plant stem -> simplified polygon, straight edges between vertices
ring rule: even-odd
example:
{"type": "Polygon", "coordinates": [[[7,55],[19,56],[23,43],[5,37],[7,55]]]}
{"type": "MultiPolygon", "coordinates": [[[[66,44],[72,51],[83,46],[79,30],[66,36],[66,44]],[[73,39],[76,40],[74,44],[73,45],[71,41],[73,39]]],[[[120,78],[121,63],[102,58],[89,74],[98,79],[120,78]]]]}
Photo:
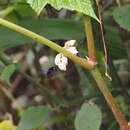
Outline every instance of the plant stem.
{"type": "MultiPolygon", "coordinates": [[[[94,69],[92,68],[95,66],[90,63],[90,62],[85,59],[78,57],[69,52],[55,43],[39,35],[24,28],[10,22],[0,18],[0,24],[18,32],[35,40],[41,43],[46,45],[51,48],[57,51],[58,52],[62,53],[66,56],[68,57],[75,62],[80,64],[83,67],[87,69],[94,69]]],[[[95,69],[93,70],[92,70],[92,74],[96,81],[99,86],[99,88],[103,94],[108,104],[112,110],[114,114],[114,115],[117,120],[119,124],[122,129],[123,130],[130,130],[124,117],[115,101],[110,92],[107,88],[103,79],[100,73],[97,69],[95,69]]],[[[87,37],[90,36],[92,36],[91,38],[88,38],[88,45],[91,44],[92,44],[91,47],[88,48],[91,48],[87,50],[91,51],[91,56],[89,52],[90,59],[91,58],[95,60],[95,51],[92,31],[92,29],[93,28],[89,27],[87,29],[86,27],[86,32],[89,32],[87,37]],[[92,49],[93,47],[93,51],[92,49]]],[[[32,79],[26,77],[31,83],[37,85],[40,87],[35,80],[31,78],[32,79]]],[[[89,23],[91,26],[91,22],[89,19],[89,23]]],[[[24,73],[24,76],[28,76],[26,75],[24,73]]]]}
{"type": "Polygon", "coordinates": [[[92,27],[91,18],[88,16],[84,16],[84,22],[85,26],[86,34],[87,41],[88,53],[90,60],[96,62],[96,57],[95,48],[93,34],[92,27]]]}
{"type": "Polygon", "coordinates": [[[58,52],[62,53],[69,58],[75,62],[79,64],[85,68],[90,70],[91,69],[95,66],[90,63],[90,62],[83,58],[81,58],[71,53],[62,47],[56,44],[56,43],[49,40],[35,33],[24,28],[20,26],[10,22],[1,18],[0,19],[0,24],[7,27],[20,33],[33,39],[34,40],[38,41],[38,42],[47,46],[58,52]]]}
{"type": "MultiPolygon", "coordinates": [[[[96,68],[92,70],[91,71],[91,72],[100,90],[104,96],[106,100],[114,115],[116,119],[120,126],[121,130],[130,130],[130,127],[129,129],[128,124],[124,116],[120,110],[118,105],[115,101],[111,93],[108,89],[106,85],[102,76],[97,68],[96,68]]],[[[86,18],[85,21],[85,26],[88,26],[86,27],[85,28],[85,29],[88,41],[87,39],[87,41],[89,54],[91,54],[88,56],[92,56],[93,54],[93,57],[95,53],[96,55],[95,50],[93,38],[92,27],[88,27],[89,25],[91,26],[91,22],[90,18],[86,18]]]]}
{"type": "MultiPolygon", "coordinates": [[[[98,86],[100,90],[104,96],[106,100],[114,115],[116,119],[120,126],[120,128],[124,128],[122,127],[127,128],[128,126],[128,124],[124,116],[120,110],[119,106],[118,105],[115,101],[112,95],[108,89],[103,79],[101,74],[100,73],[96,67],[95,69],[91,71],[92,74],[94,78],[95,79],[98,86]]],[[[123,129],[126,130],[128,129],[123,129]]]]}

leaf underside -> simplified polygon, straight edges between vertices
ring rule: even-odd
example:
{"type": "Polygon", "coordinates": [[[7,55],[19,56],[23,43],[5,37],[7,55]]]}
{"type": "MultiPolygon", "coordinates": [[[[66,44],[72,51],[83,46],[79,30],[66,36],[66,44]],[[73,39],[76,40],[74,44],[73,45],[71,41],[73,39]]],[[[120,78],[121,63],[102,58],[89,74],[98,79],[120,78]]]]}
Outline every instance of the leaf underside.
{"type": "Polygon", "coordinates": [[[77,11],[84,14],[89,16],[92,17],[98,21],[99,21],[97,17],[94,12],[92,5],[92,1],[90,0],[26,0],[35,11],[37,14],[41,14],[40,13],[42,10],[46,5],[47,4],[49,4],[56,9],[59,10],[63,8],[73,11],[77,11]]]}

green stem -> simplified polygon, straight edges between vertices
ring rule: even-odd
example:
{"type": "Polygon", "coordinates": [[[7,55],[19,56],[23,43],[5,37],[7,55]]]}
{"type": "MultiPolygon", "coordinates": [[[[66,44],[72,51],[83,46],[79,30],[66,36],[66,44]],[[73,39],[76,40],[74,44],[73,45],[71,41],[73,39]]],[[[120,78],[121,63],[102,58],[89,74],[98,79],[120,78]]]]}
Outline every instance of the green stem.
{"type": "MultiPolygon", "coordinates": [[[[114,115],[116,119],[120,126],[120,128],[124,128],[122,127],[127,128],[128,126],[128,124],[124,116],[120,110],[119,106],[118,105],[115,101],[112,95],[108,89],[103,79],[101,74],[100,73],[96,67],[95,69],[91,71],[92,74],[94,78],[95,79],[98,86],[100,90],[104,96],[106,100],[114,115]]],[[[125,130],[127,130],[126,128],[125,130]]]]}
{"type": "MultiPolygon", "coordinates": [[[[128,124],[124,116],[120,110],[119,106],[118,105],[115,101],[111,93],[108,89],[106,85],[102,76],[97,68],[96,68],[92,70],[91,71],[91,72],[94,78],[95,79],[98,86],[100,90],[104,96],[106,100],[114,115],[116,119],[119,124],[121,129],[124,130],[130,130],[130,127],[129,129],[128,124]]],[[[93,38],[92,27],[88,27],[89,25],[91,26],[91,22],[90,18],[87,17],[85,20],[85,27],[86,25],[85,29],[87,37],[88,41],[87,39],[88,49],[90,56],[94,56],[95,53],[96,55],[95,51],[94,42],[93,38]]]]}
{"type": "Polygon", "coordinates": [[[84,23],[86,32],[87,44],[88,49],[88,53],[90,60],[94,61],[95,62],[96,61],[96,57],[95,48],[93,34],[92,27],[91,18],[88,16],[84,16],[84,23]]]}
{"type": "Polygon", "coordinates": [[[85,68],[87,69],[91,69],[95,66],[93,65],[86,60],[87,59],[81,58],[71,53],[62,47],[51,41],[33,32],[26,29],[15,24],[1,18],[0,19],[0,24],[7,27],[20,33],[33,39],[34,40],[38,41],[38,42],[47,46],[58,52],[62,53],[69,58],[75,62],[79,64],[85,68]]]}
{"type": "MultiPolygon", "coordinates": [[[[57,51],[58,52],[62,53],[66,56],[68,57],[75,62],[80,64],[83,67],[87,69],[94,69],[92,68],[95,66],[91,64],[89,60],[88,62],[87,60],[76,56],[72,54],[66,50],[55,43],[39,35],[24,28],[10,22],[0,18],[0,24],[9,28],[18,32],[35,40],[41,43],[46,45],[51,48],[57,51]]],[[[113,112],[115,117],[120,125],[123,129],[121,130],[129,130],[126,120],[125,119],[118,106],[115,102],[115,101],[111,94],[107,88],[103,79],[101,75],[97,69],[96,69],[92,70],[92,74],[96,81],[99,86],[99,88],[103,94],[106,100],[113,112]],[[128,128],[128,129],[126,129],[124,128],[128,128]]],[[[92,30],[88,30],[88,29],[92,29],[91,28],[87,28],[87,30],[88,32],[91,31],[92,33],[92,30]]],[[[88,40],[88,44],[91,44],[91,41],[88,40]]],[[[94,52],[93,55],[94,57],[94,52]]],[[[32,80],[31,81],[32,83],[32,80]]]]}

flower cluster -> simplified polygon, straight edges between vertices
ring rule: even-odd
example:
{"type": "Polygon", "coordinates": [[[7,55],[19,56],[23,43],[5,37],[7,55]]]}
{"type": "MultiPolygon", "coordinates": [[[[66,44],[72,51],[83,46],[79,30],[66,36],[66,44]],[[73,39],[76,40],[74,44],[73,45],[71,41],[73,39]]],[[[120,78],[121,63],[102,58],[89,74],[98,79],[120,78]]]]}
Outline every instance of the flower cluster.
{"type": "MultiPolygon", "coordinates": [[[[66,57],[61,53],[60,53],[56,55],[55,59],[55,63],[58,67],[60,70],[65,71],[66,71],[66,67],[68,64],[68,58],[66,57]]],[[[66,42],[65,43],[65,44],[63,48],[64,48],[73,54],[75,54],[75,56],[78,52],[76,48],[75,46],[74,48],[74,45],[76,41],[75,40],[71,40],[66,42]]]]}

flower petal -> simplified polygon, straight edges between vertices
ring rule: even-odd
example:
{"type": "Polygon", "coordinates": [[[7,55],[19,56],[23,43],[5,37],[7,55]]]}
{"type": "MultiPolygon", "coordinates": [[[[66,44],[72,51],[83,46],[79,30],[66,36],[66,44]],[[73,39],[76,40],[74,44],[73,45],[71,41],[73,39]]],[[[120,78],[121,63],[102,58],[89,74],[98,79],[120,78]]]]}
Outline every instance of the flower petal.
{"type": "Polygon", "coordinates": [[[63,55],[62,55],[61,59],[61,63],[68,64],[68,58],[63,55]]]}
{"type": "Polygon", "coordinates": [[[62,54],[60,53],[56,55],[55,60],[55,64],[58,65],[61,61],[62,54]]]}
{"type": "Polygon", "coordinates": [[[77,40],[71,40],[69,41],[68,41],[70,46],[74,46],[74,45],[76,41],[77,40]]]}
{"type": "Polygon", "coordinates": [[[68,47],[74,46],[74,45],[76,41],[77,40],[72,40],[65,42],[64,48],[65,46],[66,50],[68,47]]]}
{"type": "Polygon", "coordinates": [[[76,48],[77,47],[69,47],[67,50],[73,54],[77,54],[78,52],[76,48]]]}
{"type": "Polygon", "coordinates": [[[66,64],[61,63],[59,64],[58,65],[59,69],[63,71],[66,71],[66,64]]]}
{"type": "MultiPolygon", "coordinates": [[[[55,59],[55,63],[59,68],[61,70],[66,71],[66,67],[68,64],[68,58],[66,57],[61,53],[60,53],[56,55],[55,59]]],[[[73,54],[77,54],[78,52],[76,48],[77,47],[73,47],[76,41],[75,40],[71,40],[66,42],[65,43],[65,44],[63,48],[64,48],[73,54]]]]}
{"type": "Polygon", "coordinates": [[[60,53],[56,55],[55,59],[55,63],[58,67],[60,70],[66,71],[66,67],[68,63],[68,58],[66,57],[61,53],[60,53]]]}

